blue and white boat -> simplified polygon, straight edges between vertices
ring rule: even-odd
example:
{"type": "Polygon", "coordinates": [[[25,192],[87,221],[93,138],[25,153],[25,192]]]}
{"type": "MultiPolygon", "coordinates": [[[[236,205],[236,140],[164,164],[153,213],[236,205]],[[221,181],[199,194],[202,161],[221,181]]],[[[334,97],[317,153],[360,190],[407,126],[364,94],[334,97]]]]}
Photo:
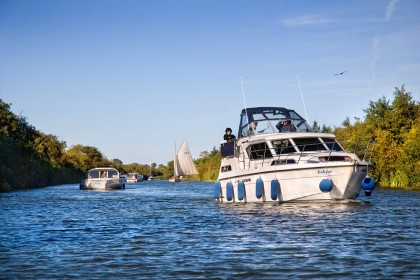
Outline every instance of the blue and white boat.
{"type": "Polygon", "coordinates": [[[305,119],[293,110],[280,107],[256,107],[242,110],[238,132],[238,138],[230,142],[222,141],[221,146],[222,159],[218,179],[215,184],[214,197],[218,202],[226,203],[308,201],[317,200],[335,200],[354,199],[358,197],[362,188],[369,197],[376,183],[367,175],[372,166],[369,158],[373,150],[371,142],[365,148],[362,160],[356,152],[346,151],[333,134],[327,133],[312,132],[305,119]]]}

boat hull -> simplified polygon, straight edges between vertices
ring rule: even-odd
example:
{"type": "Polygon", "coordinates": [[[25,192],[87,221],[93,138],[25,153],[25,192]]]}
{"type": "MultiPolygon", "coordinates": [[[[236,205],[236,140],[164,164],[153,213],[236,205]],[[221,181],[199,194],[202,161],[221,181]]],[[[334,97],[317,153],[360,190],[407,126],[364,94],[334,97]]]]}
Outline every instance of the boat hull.
{"type": "Polygon", "coordinates": [[[361,182],[367,175],[367,166],[350,163],[338,163],[327,167],[313,166],[309,164],[304,167],[290,167],[280,169],[270,168],[261,170],[232,172],[224,177],[219,175],[220,189],[220,195],[216,200],[223,203],[269,202],[274,202],[328,200],[335,200],[354,199],[359,196],[361,189],[361,182]],[[325,192],[321,191],[320,184],[323,179],[331,180],[332,184],[332,191],[325,192]],[[262,187],[258,192],[257,187],[257,181],[260,177],[262,181],[262,187]],[[278,186],[273,192],[272,185],[272,180],[277,180],[278,186]],[[256,195],[259,191],[263,195],[256,195]],[[229,181],[232,185],[228,186],[229,181]],[[272,199],[274,191],[274,199],[272,199]]]}
{"type": "Polygon", "coordinates": [[[125,185],[124,184],[124,179],[118,178],[107,178],[103,179],[86,179],[84,184],[84,188],[88,190],[107,190],[120,189],[124,189],[125,185]]]}
{"type": "Polygon", "coordinates": [[[138,179],[127,179],[127,183],[136,183],[141,182],[144,180],[138,179]]]}

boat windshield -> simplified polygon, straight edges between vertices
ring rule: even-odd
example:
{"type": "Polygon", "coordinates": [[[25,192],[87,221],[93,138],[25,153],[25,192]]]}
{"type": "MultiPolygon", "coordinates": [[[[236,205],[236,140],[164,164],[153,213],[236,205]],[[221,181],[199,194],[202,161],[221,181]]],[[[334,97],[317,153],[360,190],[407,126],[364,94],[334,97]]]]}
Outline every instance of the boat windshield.
{"type": "Polygon", "coordinates": [[[259,134],[263,134],[283,132],[310,132],[310,127],[305,120],[298,114],[295,111],[280,107],[257,107],[255,108],[248,108],[242,110],[238,134],[238,138],[259,134]]]}
{"type": "Polygon", "coordinates": [[[128,178],[131,179],[137,179],[138,177],[138,173],[128,173],[128,178]]]}

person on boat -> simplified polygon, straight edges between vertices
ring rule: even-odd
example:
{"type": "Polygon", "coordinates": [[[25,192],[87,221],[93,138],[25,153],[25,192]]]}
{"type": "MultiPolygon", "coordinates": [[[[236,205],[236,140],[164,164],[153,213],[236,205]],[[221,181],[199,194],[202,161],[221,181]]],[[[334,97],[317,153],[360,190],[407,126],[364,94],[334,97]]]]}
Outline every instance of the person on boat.
{"type": "Polygon", "coordinates": [[[280,132],[295,132],[296,130],[296,129],[293,124],[292,124],[290,119],[288,120],[279,121],[279,122],[276,126],[276,127],[279,131],[280,132]]]}
{"type": "Polygon", "coordinates": [[[256,132],[257,127],[258,123],[257,121],[254,121],[250,124],[249,129],[249,135],[254,135],[256,132]]]}
{"type": "Polygon", "coordinates": [[[233,141],[236,139],[235,135],[232,134],[232,132],[231,128],[227,127],[229,128],[226,128],[224,138],[224,140],[228,142],[233,141]]]}

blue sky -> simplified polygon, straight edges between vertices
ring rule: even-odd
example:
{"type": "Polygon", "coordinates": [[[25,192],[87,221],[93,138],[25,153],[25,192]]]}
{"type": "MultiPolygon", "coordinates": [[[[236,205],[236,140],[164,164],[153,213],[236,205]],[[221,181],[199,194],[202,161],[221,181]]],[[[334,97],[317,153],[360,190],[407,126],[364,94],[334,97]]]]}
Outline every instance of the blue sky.
{"type": "Polygon", "coordinates": [[[250,107],[261,106],[280,106],[294,109],[304,117],[305,113],[298,82],[299,78],[309,121],[338,127],[347,118],[364,117],[363,109],[383,96],[392,99],[395,88],[405,84],[405,89],[413,94],[414,100],[420,100],[420,1],[413,0],[355,1],[258,1],[236,0],[223,1],[211,0],[137,0],[71,0],[0,0],[0,98],[11,105],[12,111],[26,117],[28,122],[42,132],[55,135],[69,147],[76,144],[95,146],[109,159],[118,158],[127,164],[133,162],[167,164],[173,157],[174,144],[186,140],[194,157],[219,145],[226,127],[232,127],[236,135],[241,110],[244,106],[241,87],[242,76],[246,106],[250,107]],[[333,74],[348,71],[339,77],[333,74]]]}

